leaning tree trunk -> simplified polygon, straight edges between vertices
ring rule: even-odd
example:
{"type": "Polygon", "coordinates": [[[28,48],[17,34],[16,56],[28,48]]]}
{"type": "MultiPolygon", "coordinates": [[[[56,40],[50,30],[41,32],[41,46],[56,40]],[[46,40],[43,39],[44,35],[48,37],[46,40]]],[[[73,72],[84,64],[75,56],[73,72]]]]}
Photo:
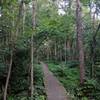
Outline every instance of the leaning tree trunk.
{"type": "MultiPolygon", "coordinates": [[[[13,54],[14,40],[14,34],[12,33],[14,33],[12,29],[11,36],[10,34],[9,39],[11,43],[11,47],[10,50],[11,48],[10,58],[9,67],[8,74],[6,80],[5,87],[4,91],[3,100],[7,100],[7,94],[8,90],[7,92],[8,87],[11,74],[12,66],[13,58],[13,54]]],[[[14,27],[14,18],[13,16],[12,23],[13,29],[14,27]]],[[[12,13],[14,13],[14,10],[12,10],[12,13]]]]}
{"type": "Polygon", "coordinates": [[[11,55],[9,67],[8,73],[5,86],[4,93],[4,100],[7,100],[7,92],[9,81],[11,73],[12,65],[13,53],[13,51],[11,51],[11,55]]]}
{"type": "MultiPolygon", "coordinates": [[[[11,74],[12,65],[13,59],[13,53],[14,45],[17,39],[19,30],[19,27],[20,23],[19,25],[22,13],[22,9],[24,1],[22,0],[21,1],[19,7],[19,13],[17,19],[18,23],[16,25],[16,31],[14,35],[13,32],[14,33],[12,29],[12,32],[11,37],[10,38],[12,47],[11,48],[11,55],[9,67],[8,73],[5,86],[4,95],[4,100],[7,100],[7,91],[9,83],[10,76],[11,74]]],[[[15,26],[14,23],[14,18],[13,16],[12,26],[14,27],[15,26]]],[[[14,13],[14,10],[11,12],[14,13]]]]}
{"type": "Polygon", "coordinates": [[[79,63],[80,75],[80,84],[84,84],[85,75],[85,71],[84,60],[84,53],[83,46],[82,33],[83,33],[82,28],[82,18],[81,5],[80,0],[76,0],[77,7],[76,8],[76,19],[77,31],[78,45],[79,55],[79,59],[80,65],[79,63]]]}

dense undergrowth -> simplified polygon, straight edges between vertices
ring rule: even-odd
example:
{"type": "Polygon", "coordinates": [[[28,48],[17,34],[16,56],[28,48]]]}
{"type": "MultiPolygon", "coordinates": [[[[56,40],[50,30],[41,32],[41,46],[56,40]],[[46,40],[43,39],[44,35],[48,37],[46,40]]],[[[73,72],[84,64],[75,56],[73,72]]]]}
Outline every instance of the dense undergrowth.
{"type": "MultiPolygon", "coordinates": [[[[34,66],[34,99],[32,100],[46,100],[46,95],[44,86],[43,77],[43,73],[40,65],[36,64],[34,66]]],[[[9,96],[9,99],[7,100],[31,100],[27,93],[26,92],[28,91],[23,90],[25,91],[20,92],[19,95],[15,95],[9,96]]],[[[23,82],[25,83],[21,86],[24,88],[25,88],[25,85],[23,85],[28,82],[26,81],[23,82]]],[[[21,81],[20,83],[22,83],[21,81]]],[[[27,87],[28,89],[28,86],[27,87]]]]}
{"type": "MultiPolygon", "coordinates": [[[[12,68],[11,76],[10,79],[9,83],[8,90],[7,100],[30,100],[30,70],[29,61],[30,59],[28,57],[28,50],[22,49],[17,49],[17,52],[14,53],[12,68]]],[[[38,64],[36,64],[34,63],[34,90],[34,100],[46,100],[46,95],[44,87],[43,78],[43,74],[41,66],[38,64]]],[[[0,100],[3,100],[3,95],[5,83],[7,75],[7,68],[4,62],[3,64],[1,60],[0,65],[0,100]]],[[[8,55],[4,56],[7,58],[8,55]]]]}
{"type": "Polygon", "coordinates": [[[98,89],[99,91],[98,87],[99,88],[97,80],[87,78],[89,77],[87,76],[84,86],[81,86],[79,82],[79,70],[76,62],[71,64],[71,63],[68,62],[67,64],[63,63],[59,63],[61,64],[57,63],[56,64],[54,63],[48,63],[49,68],[59,80],[64,86],[66,89],[72,100],[81,100],[79,99],[85,100],[92,99],[96,100],[100,100],[99,94],[97,93],[99,93],[98,89]]]}
{"type": "MultiPolygon", "coordinates": [[[[64,62],[58,62],[60,63],[53,61],[48,61],[50,62],[45,62],[49,64],[49,68],[59,80],[63,85],[66,89],[68,93],[71,98],[71,100],[78,100],[81,95],[84,99],[82,100],[88,100],[86,94],[84,96],[83,91],[88,92],[92,92],[90,93],[94,99],[95,100],[100,100],[100,96],[99,93],[100,89],[99,82],[100,84],[99,78],[100,74],[98,73],[99,68],[99,64],[97,67],[96,65],[96,78],[94,79],[90,79],[89,77],[89,73],[88,69],[90,65],[89,63],[86,68],[87,68],[86,75],[86,81],[85,86],[80,86],[79,81],[79,71],[78,64],[79,62],[74,61],[70,61],[65,64],[64,62]]],[[[30,73],[29,60],[30,60],[28,57],[29,53],[27,49],[23,49],[17,49],[14,55],[13,61],[12,68],[11,76],[8,89],[8,100],[30,100],[29,96],[30,96],[29,92],[30,82],[30,73]]],[[[43,79],[44,76],[43,75],[42,66],[34,62],[34,96],[34,100],[46,100],[46,96],[44,84],[43,79]]],[[[2,67],[0,70],[0,76],[2,76],[0,80],[4,79],[2,78],[6,79],[6,76],[4,76],[7,71],[7,69],[5,63],[2,63],[3,58],[0,63],[0,67],[2,67]]],[[[3,93],[0,88],[0,100],[2,100],[1,98],[3,95],[3,93]]],[[[5,84],[5,79],[3,83],[3,81],[1,82],[0,83],[1,86],[5,84]]],[[[8,54],[4,56],[6,57],[6,59],[8,58],[9,54],[8,54]]]]}
{"type": "Polygon", "coordinates": [[[34,100],[46,100],[46,94],[44,85],[43,76],[44,78],[43,73],[41,65],[36,64],[35,66],[34,64],[34,81],[35,91],[34,96],[34,100]]]}
{"type": "MultiPolygon", "coordinates": [[[[95,100],[100,100],[99,93],[99,75],[97,72],[98,78],[98,80],[90,79],[88,77],[88,71],[87,74],[86,81],[84,86],[80,86],[79,79],[79,75],[78,62],[67,62],[67,64],[63,63],[53,62],[49,62],[48,64],[49,68],[59,80],[63,85],[67,91],[71,100],[80,100],[79,96],[80,97],[82,94],[83,98],[82,100],[88,100],[87,96],[82,93],[90,92],[90,93],[94,99],[95,100]],[[86,92],[83,92],[84,91],[86,92]]],[[[29,70],[28,59],[25,59],[28,57],[22,56],[24,55],[23,51],[20,51],[21,55],[16,54],[17,56],[16,55],[14,59],[12,73],[8,90],[9,91],[9,95],[8,100],[30,100],[28,92],[29,90],[30,83],[28,79],[29,76],[30,78],[28,71],[29,70]],[[23,59],[23,63],[22,61],[23,59]]],[[[34,100],[46,100],[46,96],[44,84],[43,79],[44,76],[43,75],[42,66],[38,64],[34,64],[34,96],[34,100]]],[[[0,70],[0,74],[1,76],[4,71],[2,70],[0,70]]],[[[0,95],[2,94],[1,92],[0,95]]],[[[0,100],[2,100],[1,98],[0,100]]]]}

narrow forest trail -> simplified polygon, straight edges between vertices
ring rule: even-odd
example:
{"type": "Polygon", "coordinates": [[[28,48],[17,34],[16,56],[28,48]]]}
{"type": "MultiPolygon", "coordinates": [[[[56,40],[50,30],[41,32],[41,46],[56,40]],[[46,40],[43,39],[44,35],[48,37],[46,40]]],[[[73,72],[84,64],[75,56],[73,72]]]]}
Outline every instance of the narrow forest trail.
{"type": "Polygon", "coordinates": [[[47,100],[68,100],[67,94],[65,89],[62,85],[52,73],[52,72],[49,71],[47,64],[41,63],[43,68],[44,76],[44,82],[47,95],[47,100]]]}

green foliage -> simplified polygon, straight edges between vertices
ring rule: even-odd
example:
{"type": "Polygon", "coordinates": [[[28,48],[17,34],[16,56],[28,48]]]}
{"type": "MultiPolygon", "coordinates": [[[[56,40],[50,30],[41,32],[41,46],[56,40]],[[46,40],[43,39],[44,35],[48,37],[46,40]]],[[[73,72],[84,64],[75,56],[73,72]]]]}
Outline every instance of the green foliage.
{"type": "Polygon", "coordinates": [[[28,60],[27,56],[28,58],[28,51],[24,49],[20,49],[18,50],[17,48],[17,52],[15,54],[13,59],[12,72],[11,77],[12,75],[10,83],[12,87],[11,90],[12,93],[15,94],[19,94],[19,92],[27,91],[28,90],[28,86],[29,84],[27,80],[29,79],[27,79],[28,73],[27,69],[28,71],[28,64],[27,66],[28,60]]]}
{"type": "MultiPolygon", "coordinates": [[[[66,65],[65,63],[60,64],[59,65],[60,61],[58,56],[60,56],[59,52],[61,49],[62,53],[62,61],[66,60],[64,59],[65,55],[64,54],[65,50],[64,46],[65,44],[65,40],[70,40],[71,42],[70,47],[71,45],[71,50],[73,59],[76,60],[76,56],[78,51],[77,47],[76,38],[76,26],[75,9],[73,8],[74,4],[74,0],[70,0],[72,3],[70,11],[70,13],[66,10],[65,15],[59,15],[58,13],[58,9],[57,0],[52,0],[55,1],[49,0],[37,0],[37,9],[36,24],[36,28],[35,32],[33,31],[32,24],[32,10],[31,6],[32,2],[31,0],[23,0],[25,4],[25,12],[20,10],[20,6],[21,0],[0,0],[0,79],[2,79],[7,73],[6,67],[7,69],[6,60],[10,59],[11,44],[14,42],[14,51],[11,77],[10,79],[9,86],[11,86],[11,90],[8,90],[10,96],[8,100],[24,100],[31,99],[24,95],[26,95],[30,84],[27,77],[29,77],[28,73],[30,60],[30,38],[33,33],[34,35],[34,50],[35,48],[34,55],[34,63],[36,60],[36,58],[38,55],[40,60],[45,60],[49,50],[47,51],[48,47],[51,51],[50,60],[55,63],[49,63],[49,67],[51,71],[55,74],[65,87],[68,91],[74,94],[74,89],[75,89],[79,88],[78,95],[83,94],[83,90],[84,90],[88,91],[90,87],[87,85],[83,87],[79,87],[79,69],[78,71],[79,62],[75,61],[67,61],[66,65]],[[57,61],[55,61],[55,57],[54,50],[55,52],[55,48],[54,46],[56,42],[57,48],[57,61]],[[23,12],[24,16],[17,15],[21,12],[23,12]],[[15,38],[17,33],[18,31],[18,35],[17,39],[15,38]],[[25,16],[24,22],[22,21],[25,16]],[[10,39],[13,38],[13,40],[10,39]]],[[[96,90],[94,94],[96,99],[96,100],[100,100],[99,92],[100,92],[100,55],[100,32],[97,33],[95,38],[96,44],[95,48],[90,48],[93,43],[93,39],[96,29],[98,25],[97,25],[100,21],[96,19],[95,22],[96,24],[93,25],[93,20],[90,15],[89,9],[88,9],[87,5],[90,5],[90,1],[95,3],[97,8],[96,9],[96,13],[98,13],[100,9],[100,0],[79,0],[81,1],[83,10],[82,15],[83,15],[82,19],[84,32],[83,36],[85,53],[86,69],[87,84],[91,84],[96,87],[95,88],[96,90]],[[95,56],[94,64],[95,78],[90,80],[88,77],[90,78],[91,66],[91,64],[94,62],[91,60],[92,56],[92,50],[94,50],[95,56]]],[[[45,100],[46,97],[44,88],[43,79],[43,74],[40,65],[35,64],[33,67],[34,67],[34,78],[35,92],[34,94],[35,100],[45,100]]],[[[82,100],[87,100],[87,97],[83,97],[82,100]]],[[[70,56],[68,51],[66,56],[70,56]]],[[[0,82],[0,86],[4,83],[0,82]]]]}
{"type": "Polygon", "coordinates": [[[88,5],[90,1],[91,0],[80,0],[83,4],[88,5]]]}
{"type": "Polygon", "coordinates": [[[26,97],[18,97],[14,96],[16,97],[10,96],[9,95],[8,100],[30,100],[30,98],[26,97]]]}
{"type": "Polygon", "coordinates": [[[61,82],[63,84],[67,91],[68,92],[72,94],[75,94],[75,96],[82,99],[83,100],[88,100],[88,97],[92,97],[97,99],[95,100],[99,100],[99,96],[98,91],[99,86],[97,87],[96,88],[97,84],[97,81],[93,79],[87,79],[84,85],[80,86],[79,83],[80,85],[79,80],[79,75],[78,71],[79,72],[77,68],[75,67],[69,67],[68,65],[70,64],[67,64],[67,67],[64,63],[63,63],[59,65],[57,65],[53,63],[49,63],[48,66],[49,64],[49,68],[54,74],[61,82]]]}
{"type": "Polygon", "coordinates": [[[78,69],[76,68],[68,68],[68,66],[66,67],[67,66],[62,66],[56,65],[52,63],[48,65],[50,66],[49,67],[51,71],[55,74],[64,86],[65,87],[67,91],[71,92],[73,94],[74,93],[74,89],[78,86],[79,82],[78,79],[79,81],[79,76],[78,69]]]}
{"type": "MultiPolygon", "coordinates": [[[[43,75],[42,70],[40,65],[36,64],[34,66],[34,74],[35,72],[34,77],[34,89],[35,87],[34,92],[34,100],[46,100],[46,96],[45,91],[43,80],[43,75]]],[[[17,80],[19,80],[20,77],[20,80],[22,80],[18,83],[16,80],[15,84],[16,82],[15,86],[13,81],[11,85],[13,86],[12,89],[13,87],[14,92],[13,90],[13,95],[8,97],[10,98],[7,100],[30,100],[30,97],[27,96],[27,91],[24,89],[26,88],[29,86],[25,87],[27,86],[24,84],[28,83],[27,78],[26,80],[24,76],[22,76],[21,75],[21,73],[18,74],[20,74],[19,79],[18,76],[17,78],[16,76],[17,80]],[[17,90],[18,91],[21,91],[17,94],[15,94],[17,90]],[[25,79],[25,81],[23,82],[22,83],[23,79],[25,79]],[[15,91],[14,89],[16,89],[16,91],[15,91]],[[22,77],[22,79],[21,78],[22,77]]],[[[25,74],[25,73],[24,71],[23,73],[21,69],[22,74],[25,74]]]]}
{"type": "Polygon", "coordinates": [[[43,76],[44,78],[41,66],[37,64],[35,64],[34,67],[34,83],[35,89],[34,100],[45,100],[46,98],[45,90],[44,85],[43,76]]]}
{"type": "Polygon", "coordinates": [[[66,65],[64,65],[69,67],[72,68],[79,66],[79,62],[77,61],[67,61],[66,65]]]}
{"type": "Polygon", "coordinates": [[[87,97],[88,98],[89,97],[93,97],[94,92],[95,94],[95,89],[94,85],[85,83],[85,84],[77,88],[75,92],[76,97],[80,98],[87,97]]]}

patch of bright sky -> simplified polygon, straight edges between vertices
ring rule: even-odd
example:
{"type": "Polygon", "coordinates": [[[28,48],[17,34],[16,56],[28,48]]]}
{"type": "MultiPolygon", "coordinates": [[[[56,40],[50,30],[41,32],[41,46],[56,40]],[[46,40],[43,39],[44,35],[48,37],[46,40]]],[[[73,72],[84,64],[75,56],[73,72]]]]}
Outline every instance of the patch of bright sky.
{"type": "Polygon", "coordinates": [[[60,0],[57,1],[58,9],[58,13],[61,15],[65,15],[66,14],[65,12],[62,8],[63,6],[63,8],[67,6],[68,5],[68,1],[67,0],[65,1],[62,0],[58,1],[60,0]]]}
{"type": "MultiPolygon", "coordinates": [[[[67,13],[62,9],[62,5],[64,7],[68,5],[68,1],[67,0],[65,1],[61,0],[61,1],[58,0],[57,4],[58,6],[58,11],[59,15],[65,15],[67,13]]],[[[92,15],[91,15],[92,17],[96,9],[96,4],[95,4],[92,2],[91,6],[92,10],[91,8],[92,15]]],[[[98,19],[100,19],[100,13],[97,14],[99,15],[95,14],[95,17],[98,19]]],[[[86,7],[88,13],[90,10],[89,6],[87,9],[86,7]]],[[[83,8],[84,8],[84,7],[83,6],[83,8]]]]}
{"type": "Polygon", "coordinates": [[[30,2],[29,5],[30,8],[32,8],[32,2],[30,2]]]}
{"type": "MultiPolygon", "coordinates": [[[[93,16],[95,12],[95,14],[95,18],[100,19],[100,13],[96,14],[95,11],[96,11],[96,4],[92,3],[91,6],[92,10],[91,8],[92,15],[90,16],[93,16]]],[[[90,11],[90,8],[89,9],[90,11]]]]}
{"type": "Polygon", "coordinates": [[[65,15],[66,14],[64,10],[60,9],[58,11],[59,15],[65,15]]]}

